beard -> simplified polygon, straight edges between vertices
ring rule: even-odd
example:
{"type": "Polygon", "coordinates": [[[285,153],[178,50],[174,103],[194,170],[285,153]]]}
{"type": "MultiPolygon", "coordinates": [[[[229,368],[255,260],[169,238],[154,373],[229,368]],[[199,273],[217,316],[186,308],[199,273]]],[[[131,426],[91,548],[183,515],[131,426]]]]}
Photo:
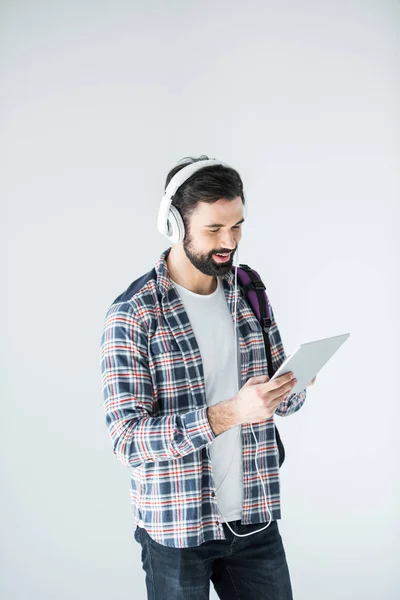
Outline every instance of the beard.
{"type": "Polygon", "coordinates": [[[233,263],[233,258],[236,251],[237,247],[232,251],[228,249],[219,249],[213,250],[207,253],[203,253],[199,252],[194,249],[192,237],[188,231],[183,242],[183,248],[186,255],[192,265],[205,275],[211,276],[222,277],[231,271],[233,263]],[[216,263],[212,256],[215,254],[224,253],[223,254],[230,252],[232,253],[228,261],[223,263],[216,263]]]}

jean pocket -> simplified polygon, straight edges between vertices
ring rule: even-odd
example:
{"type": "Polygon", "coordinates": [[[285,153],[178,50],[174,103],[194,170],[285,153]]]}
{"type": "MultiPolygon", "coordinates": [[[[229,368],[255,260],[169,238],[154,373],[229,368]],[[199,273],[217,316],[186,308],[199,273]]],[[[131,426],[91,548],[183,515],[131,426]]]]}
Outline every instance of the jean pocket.
{"type": "Polygon", "coordinates": [[[141,528],[137,525],[135,530],[134,532],[134,536],[135,540],[139,543],[141,543],[140,530],[141,528]]]}

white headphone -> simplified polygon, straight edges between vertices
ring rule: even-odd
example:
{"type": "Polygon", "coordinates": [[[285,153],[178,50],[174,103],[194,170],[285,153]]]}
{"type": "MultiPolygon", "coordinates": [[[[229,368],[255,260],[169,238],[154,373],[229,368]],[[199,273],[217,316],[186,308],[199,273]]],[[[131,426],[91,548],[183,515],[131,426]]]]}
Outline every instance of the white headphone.
{"type": "MultiPolygon", "coordinates": [[[[162,235],[166,236],[169,241],[173,244],[182,241],[185,236],[185,229],[182,217],[177,208],[172,205],[173,198],[177,190],[189,177],[202,168],[214,165],[222,165],[231,168],[227,163],[214,159],[205,159],[188,164],[177,172],[172,178],[164,192],[159,209],[157,222],[158,230],[162,235]]],[[[244,204],[244,211],[246,209],[244,204]]]]}

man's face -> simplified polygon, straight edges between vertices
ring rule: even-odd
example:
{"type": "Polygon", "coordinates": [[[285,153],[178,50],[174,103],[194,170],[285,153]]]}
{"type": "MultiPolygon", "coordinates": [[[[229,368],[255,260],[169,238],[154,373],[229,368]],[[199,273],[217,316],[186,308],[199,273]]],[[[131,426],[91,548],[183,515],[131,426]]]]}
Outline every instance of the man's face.
{"type": "Polygon", "coordinates": [[[242,200],[239,196],[232,200],[220,199],[213,203],[199,202],[190,218],[189,226],[186,231],[183,247],[186,255],[195,268],[207,275],[222,277],[228,273],[232,268],[234,254],[242,235],[241,230],[241,224],[243,220],[243,205],[242,200]],[[218,254],[226,254],[219,258],[218,254]]]}

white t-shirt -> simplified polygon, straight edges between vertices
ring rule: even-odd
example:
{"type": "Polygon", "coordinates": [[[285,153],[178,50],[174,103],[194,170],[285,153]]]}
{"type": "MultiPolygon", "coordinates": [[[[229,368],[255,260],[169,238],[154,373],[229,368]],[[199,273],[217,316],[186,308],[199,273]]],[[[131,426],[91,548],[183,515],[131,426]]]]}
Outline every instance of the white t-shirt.
{"type": "MultiPolygon", "coordinates": [[[[201,353],[205,380],[207,407],[232,397],[237,393],[240,380],[235,357],[234,323],[226,300],[221,278],[217,277],[218,285],[215,291],[208,295],[197,294],[173,282],[185,308],[201,353]]],[[[217,497],[217,505],[220,512],[222,522],[241,519],[243,498],[242,469],[242,447],[240,425],[226,431],[216,437],[210,445],[209,449],[217,497]]]]}

